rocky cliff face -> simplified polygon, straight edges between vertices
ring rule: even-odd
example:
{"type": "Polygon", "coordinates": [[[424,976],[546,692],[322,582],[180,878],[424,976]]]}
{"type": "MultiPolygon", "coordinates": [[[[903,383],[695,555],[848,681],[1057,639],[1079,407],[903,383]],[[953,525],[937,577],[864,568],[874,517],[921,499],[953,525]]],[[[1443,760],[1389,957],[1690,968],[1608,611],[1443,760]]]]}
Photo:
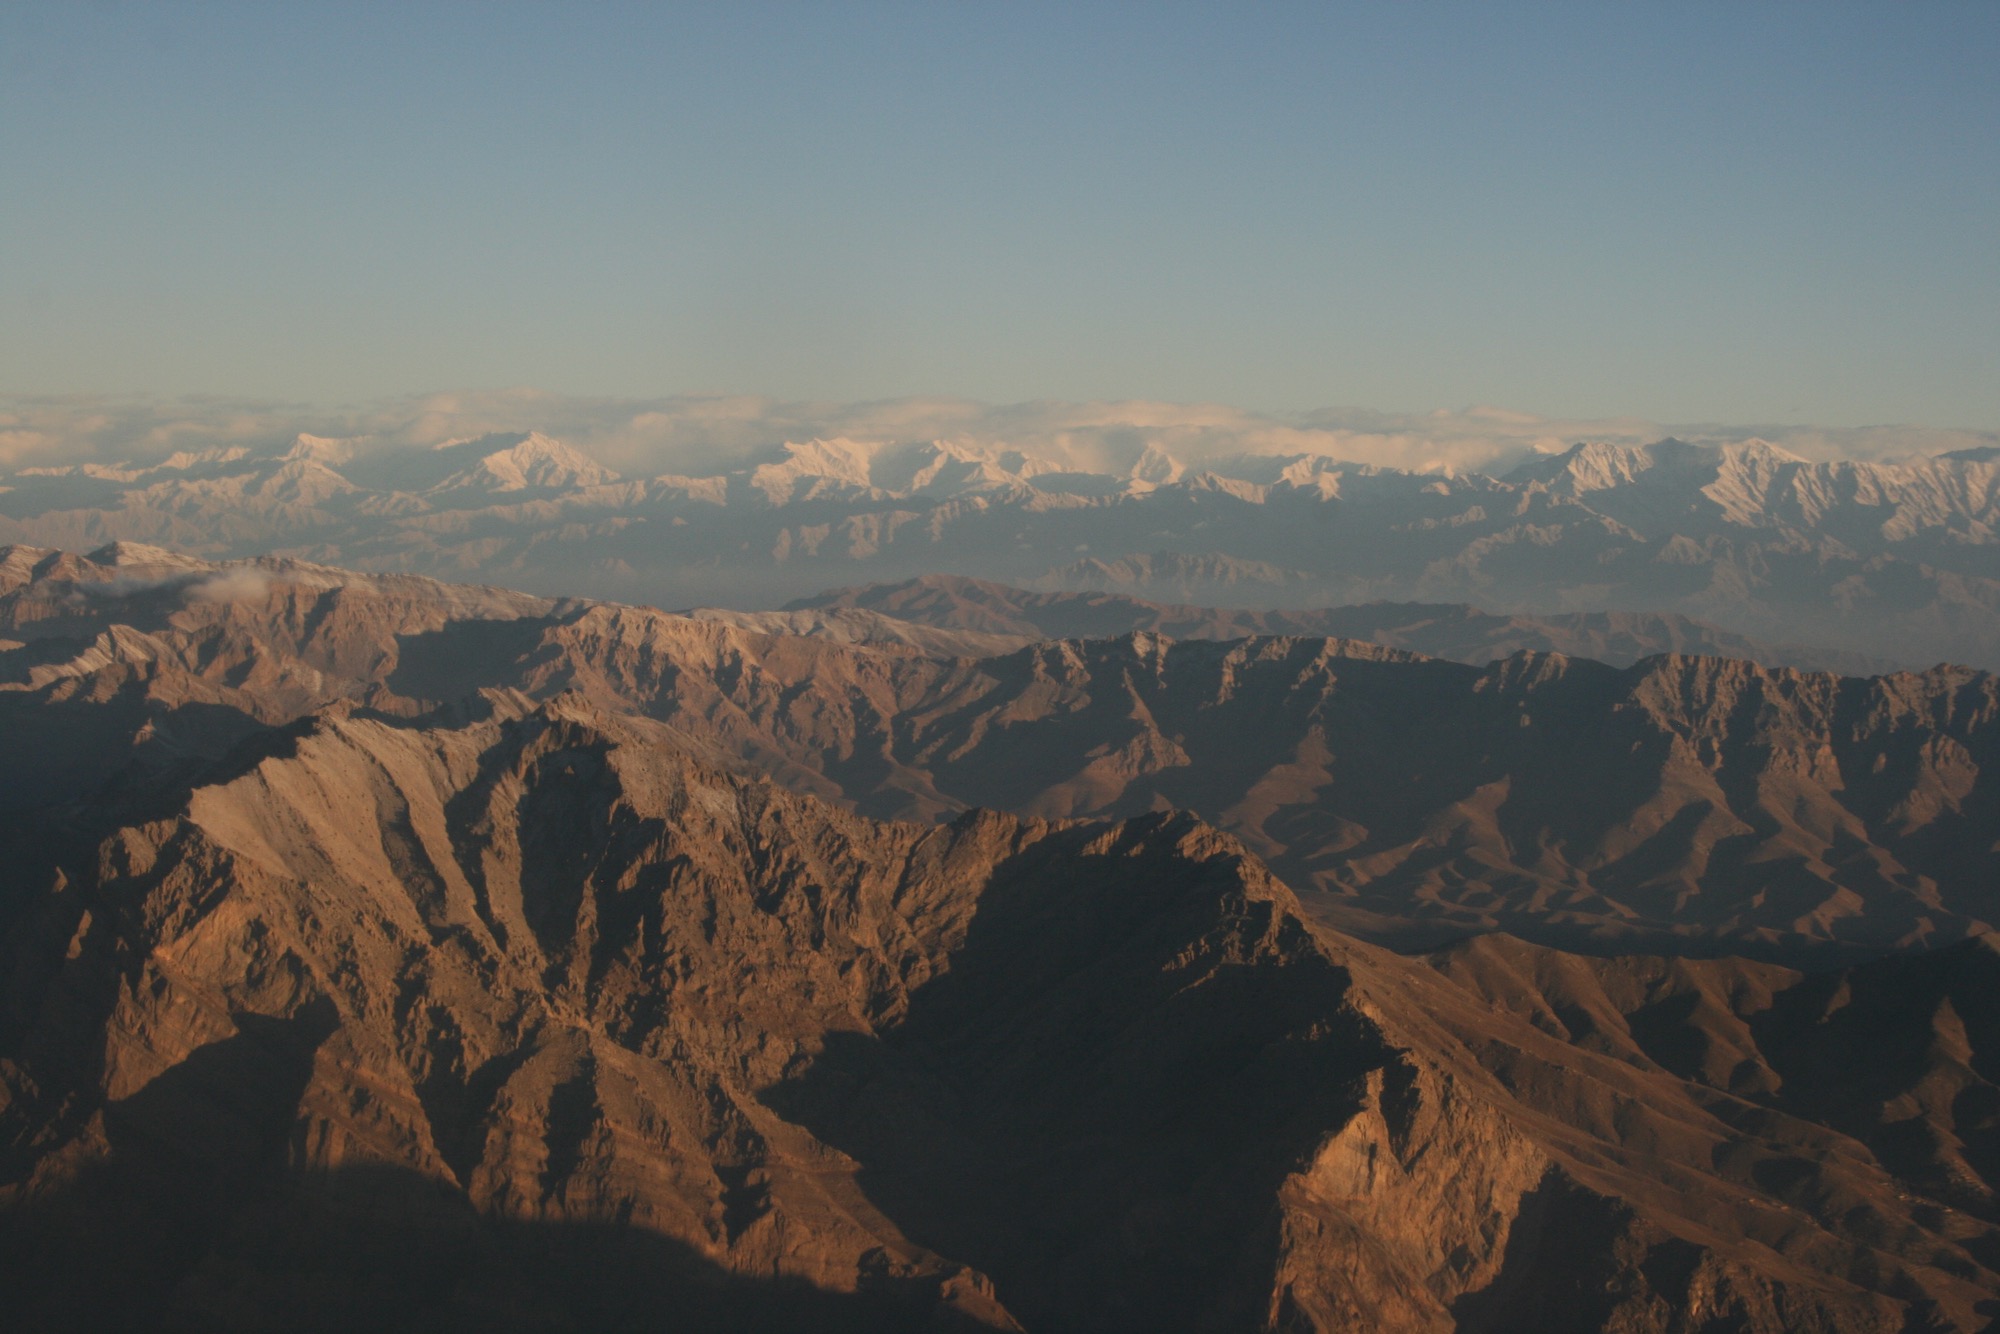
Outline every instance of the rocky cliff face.
{"type": "Polygon", "coordinates": [[[1404,959],[1329,931],[1237,841],[1181,813],[1077,824],[971,812],[942,825],[881,823],[706,764],[660,723],[607,714],[572,692],[542,702],[491,694],[485,720],[429,725],[339,706],[253,738],[172,801],[102,812],[103,835],[9,897],[0,993],[0,1165],[10,1312],[20,1328],[856,1328],[1886,1331],[1983,1328],[2000,1298],[1995,1129],[2000,960],[1984,943],[1822,975],[1740,962],[1578,958],[1497,937],[1404,959]]]}

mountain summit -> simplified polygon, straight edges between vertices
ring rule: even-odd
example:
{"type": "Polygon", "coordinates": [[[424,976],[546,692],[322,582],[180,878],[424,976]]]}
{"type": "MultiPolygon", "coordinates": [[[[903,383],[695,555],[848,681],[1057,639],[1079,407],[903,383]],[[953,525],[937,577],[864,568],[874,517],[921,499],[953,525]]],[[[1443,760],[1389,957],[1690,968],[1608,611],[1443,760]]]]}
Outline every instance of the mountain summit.
{"type": "Polygon", "coordinates": [[[496,435],[438,446],[438,454],[455,458],[467,454],[476,456],[476,461],[443,479],[433,490],[440,492],[475,490],[499,494],[526,491],[561,491],[599,486],[618,480],[618,475],[562,442],[537,432],[516,435],[496,435]]]}

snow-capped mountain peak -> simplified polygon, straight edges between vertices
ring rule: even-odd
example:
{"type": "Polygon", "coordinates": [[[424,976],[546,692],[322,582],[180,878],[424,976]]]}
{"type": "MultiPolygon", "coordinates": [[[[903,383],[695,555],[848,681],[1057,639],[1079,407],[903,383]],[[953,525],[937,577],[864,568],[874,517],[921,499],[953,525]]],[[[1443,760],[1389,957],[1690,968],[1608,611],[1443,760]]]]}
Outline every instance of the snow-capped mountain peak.
{"type": "Polygon", "coordinates": [[[495,435],[468,441],[453,441],[437,447],[439,451],[479,451],[477,461],[449,476],[431,490],[438,492],[473,490],[494,493],[567,490],[608,484],[619,480],[619,475],[559,440],[535,431],[523,434],[495,435]]]}
{"type": "Polygon", "coordinates": [[[1127,474],[1131,481],[1151,486],[1166,485],[1180,480],[1186,472],[1185,466],[1171,456],[1156,443],[1149,442],[1127,474]]]}

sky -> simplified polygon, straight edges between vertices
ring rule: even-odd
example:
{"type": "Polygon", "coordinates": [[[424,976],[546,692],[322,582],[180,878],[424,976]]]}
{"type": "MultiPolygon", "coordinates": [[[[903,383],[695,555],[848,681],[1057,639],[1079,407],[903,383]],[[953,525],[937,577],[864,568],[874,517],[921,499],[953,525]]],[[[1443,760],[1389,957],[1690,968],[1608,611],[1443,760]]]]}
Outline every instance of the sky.
{"type": "Polygon", "coordinates": [[[1340,404],[1405,414],[1488,405],[1552,417],[2000,428],[2000,4],[987,4],[89,4],[0,0],[0,395],[212,395],[323,406],[522,387],[571,398],[730,394],[851,403],[926,394],[1000,403],[1145,399],[1297,414],[1340,404]]]}

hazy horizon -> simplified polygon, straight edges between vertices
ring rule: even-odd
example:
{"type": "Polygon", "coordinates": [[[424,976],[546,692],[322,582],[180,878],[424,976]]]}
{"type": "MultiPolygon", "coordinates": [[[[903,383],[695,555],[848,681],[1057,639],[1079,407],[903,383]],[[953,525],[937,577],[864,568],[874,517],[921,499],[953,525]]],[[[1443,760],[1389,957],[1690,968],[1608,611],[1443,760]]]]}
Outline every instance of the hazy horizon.
{"type": "Polygon", "coordinates": [[[964,398],[921,396],[862,402],[798,402],[748,395],[683,395],[648,398],[588,397],[517,389],[429,394],[335,407],[204,397],[154,398],[140,395],[0,396],[0,470],[87,462],[155,461],[176,452],[238,446],[267,451],[304,434],[360,441],[367,448],[424,447],[491,434],[538,431],[563,440],[604,465],[629,474],[727,469],[788,442],[842,438],[886,444],[944,441],[1028,450],[1093,468],[1125,466],[1150,444],[1191,465],[1232,455],[1309,454],[1412,471],[1504,471],[1524,458],[1588,441],[1637,446],[1672,437],[1710,445],[1761,438],[1812,460],[1883,461],[2000,445],[2000,432],[1896,424],[1845,428],[1793,423],[1656,422],[1637,417],[1555,419],[1488,405],[1415,414],[1343,406],[1282,415],[1224,404],[1145,401],[986,403],[964,398]]]}

